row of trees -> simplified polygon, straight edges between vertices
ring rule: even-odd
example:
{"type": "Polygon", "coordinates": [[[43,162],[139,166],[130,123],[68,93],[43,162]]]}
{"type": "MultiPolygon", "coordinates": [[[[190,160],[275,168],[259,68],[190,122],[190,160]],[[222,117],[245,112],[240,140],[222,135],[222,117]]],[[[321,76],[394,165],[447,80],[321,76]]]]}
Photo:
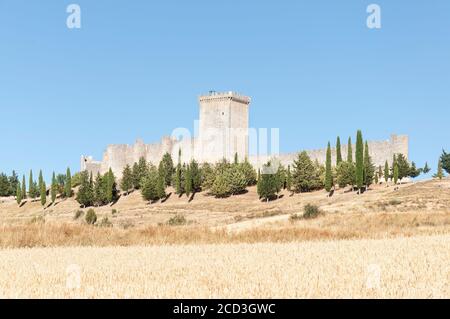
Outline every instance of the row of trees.
{"type": "Polygon", "coordinates": [[[38,182],[35,181],[33,177],[33,171],[30,169],[28,184],[26,182],[25,176],[23,174],[22,183],[19,182],[13,171],[13,174],[15,183],[10,182],[10,186],[15,188],[16,201],[20,205],[22,201],[28,198],[33,200],[39,198],[43,207],[47,202],[47,195],[51,195],[51,204],[55,203],[57,196],[64,197],[70,197],[73,195],[72,188],[72,178],[69,167],[65,175],[61,174],[57,175],[53,172],[51,188],[48,190],[44,180],[42,170],[39,173],[38,182]]]}
{"type": "MultiPolygon", "coordinates": [[[[184,194],[188,197],[200,191],[207,191],[217,198],[244,193],[247,187],[257,184],[257,191],[261,199],[268,200],[275,198],[283,188],[293,192],[308,192],[321,189],[331,191],[336,185],[342,188],[349,187],[360,192],[374,183],[379,183],[383,177],[385,182],[392,181],[396,184],[405,177],[413,178],[430,171],[427,162],[423,168],[417,168],[414,162],[410,164],[403,154],[395,154],[390,166],[387,160],[383,168],[374,166],[370,156],[368,143],[363,141],[362,133],[358,130],[356,138],[355,161],[353,157],[351,137],[348,141],[347,159],[343,159],[339,136],[336,142],[336,165],[332,166],[332,155],[330,142],[327,148],[325,165],[312,161],[307,152],[300,152],[292,166],[285,167],[274,162],[269,162],[256,172],[247,159],[240,163],[236,154],[233,164],[224,160],[214,165],[207,163],[200,165],[194,160],[188,163],[181,163],[181,151],[176,167],[169,153],[165,154],[157,167],[142,158],[132,166],[128,165],[124,168],[120,185],[121,190],[127,195],[133,190],[141,190],[142,195],[146,200],[155,201],[166,198],[166,188],[171,185],[180,197],[184,194]]],[[[95,179],[88,172],[81,172],[72,176],[68,168],[66,174],[53,174],[51,186],[48,190],[40,170],[38,182],[34,180],[32,171],[29,172],[28,187],[24,175],[21,184],[15,171],[9,177],[0,173],[0,196],[11,196],[15,194],[19,204],[26,198],[36,199],[40,197],[43,207],[47,201],[47,195],[51,196],[51,203],[54,203],[57,197],[66,198],[74,196],[73,187],[80,186],[75,198],[83,207],[105,205],[117,200],[119,195],[116,179],[111,169],[104,175],[98,174],[95,179]]],[[[438,163],[438,170],[434,177],[442,178],[445,172],[450,173],[450,154],[443,151],[438,163]]]]}
{"type": "Polygon", "coordinates": [[[80,173],[80,186],[76,195],[76,199],[83,207],[107,205],[108,204],[116,201],[119,197],[119,193],[117,188],[116,179],[111,169],[105,174],[101,175],[99,172],[94,180],[91,172],[90,174],[86,171],[80,173]]]}

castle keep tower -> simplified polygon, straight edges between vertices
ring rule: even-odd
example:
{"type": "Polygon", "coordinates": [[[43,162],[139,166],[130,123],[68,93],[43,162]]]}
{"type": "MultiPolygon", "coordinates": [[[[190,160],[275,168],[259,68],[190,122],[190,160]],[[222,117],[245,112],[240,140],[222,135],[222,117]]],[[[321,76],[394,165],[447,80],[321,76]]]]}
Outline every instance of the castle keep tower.
{"type": "Polygon", "coordinates": [[[209,162],[214,163],[223,158],[232,161],[236,153],[241,161],[248,156],[248,135],[249,117],[248,112],[250,101],[249,97],[239,95],[233,92],[219,93],[211,92],[207,95],[199,96],[200,111],[199,114],[199,132],[196,150],[196,156],[203,162],[209,162]]]}

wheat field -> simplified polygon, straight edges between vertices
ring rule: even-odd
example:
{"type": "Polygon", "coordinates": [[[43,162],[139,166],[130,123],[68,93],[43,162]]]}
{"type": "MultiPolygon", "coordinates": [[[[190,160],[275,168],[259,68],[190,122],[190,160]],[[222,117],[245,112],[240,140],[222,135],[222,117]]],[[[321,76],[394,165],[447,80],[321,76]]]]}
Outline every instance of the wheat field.
{"type": "Polygon", "coordinates": [[[0,297],[7,298],[210,298],[427,298],[450,298],[450,235],[371,240],[350,240],[292,243],[225,244],[213,245],[183,245],[116,247],[96,247],[9,249],[0,250],[0,297]]]}

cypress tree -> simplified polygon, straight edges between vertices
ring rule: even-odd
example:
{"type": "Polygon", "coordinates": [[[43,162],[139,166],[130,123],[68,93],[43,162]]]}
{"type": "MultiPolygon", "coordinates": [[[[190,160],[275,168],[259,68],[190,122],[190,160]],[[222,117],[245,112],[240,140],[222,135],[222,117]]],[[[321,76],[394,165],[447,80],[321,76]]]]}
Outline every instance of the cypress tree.
{"type": "Polygon", "coordinates": [[[347,162],[352,163],[353,163],[353,158],[352,143],[351,138],[350,136],[348,140],[347,151],[347,162]]]}
{"type": "Polygon", "coordinates": [[[379,177],[377,176],[379,176],[377,171],[375,174],[375,184],[378,185],[379,179],[379,177]]]}
{"type": "Polygon", "coordinates": [[[17,183],[16,196],[16,200],[18,205],[20,205],[22,201],[22,191],[20,186],[20,182],[18,185],[17,183]]]}
{"type": "Polygon", "coordinates": [[[336,143],[336,167],[341,161],[342,163],[342,159],[341,146],[340,137],[338,135],[336,143]]]}
{"type": "Polygon", "coordinates": [[[238,164],[239,162],[238,157],[238,153],[236,152],[234,156],[234,164],[238,164]]]}
{"type": "Polygon", "coordinates": [[[57,191],[58,185],[57,187],[57,182],[55,173],[54,171],[52,176],[51,191],[51,198],[52,204],[54,204],[56,200],[57,191]]]}
{"type": "Polygon", "coordinates": [[[389,165],[387,160],[386,159],[384,170],[384,178],[386,183],[388,182],[389,178],[389,174],[390,170],[389,165]]]}
{"type": "Polygon", "coordinates": [[[369,148],[367,140],[365,144],[364,155],[364,183],[367,187],[371,185],[373,181],[374,178],[375,168],[372,162],[371,158],[369,154],[369,148]]]}
{"type": "Polygon", "coordinates": [[[360,192],[364,184],[364,150],[362,134],[361,130],[357,130],[356,147],[356,151],[355,155],[356,161],[356,184],[357,188],[358,188],[360,192]]]}
{"type": "Polygon", "coordinates": [[[42,180],[40,188],[40,197],[41,205],[44,206],[45,206],[46,202],[46,185],[45,181],[42,180]]]}
{"type": "Polygon", "coordinates": [[[43,177],[42,171],[41,169],[39,173],[38,184],[39,190],[41,191],[43,183],[44,182],[43,177]]]}
{"type": "Polygon", "coordinates": [[[382,165],[381,167],[381,164],[378,168],[378,179],[382,179],[380,178],[383,177],[382,165]]]}
{"type": "Polygon", "coordinates": [[[394,167],[393,178],[395,186],[396,185],[398,181],[399,175],[399,168],[397,162],[395,162],[394,167]]]}
{"type": "Polygon", "coordinates": [[[65,197],[70,198],[72,195],[72,181],[70,168],[68,166],[66,173],[66,178],[64,188],[65,186],[65,197]]]}
{"type": "Polygon", "coordinates": [[[328,143],[326,155],[326,162],[325,181],[325,188],[327,192],[330,192],[333,185],[332,165],[331,162],[331,147],[329,141],[328,143]]]}
{"type": "Polygon", "coordinates": [[[113,202],[114,198],[114,190],[115,178],[111,168],[110,168],[107,174],[106,187],[106,199],[108,203],[109,203],[113,202]]]}
{"type": "Polygon", "coordinates": [[[34,198],[35,196],[34,183],[32,170],[30,170],[29,177],[29,193],[28,193],[30,198],[34,198]]]}
{"type": "Polygon", "coordinates": [[[22,200],[27,198],[26,186],[25,175],[23,175],[22,184],[21,190],[22,192],[22,197],[21,195],[22,200]]]}

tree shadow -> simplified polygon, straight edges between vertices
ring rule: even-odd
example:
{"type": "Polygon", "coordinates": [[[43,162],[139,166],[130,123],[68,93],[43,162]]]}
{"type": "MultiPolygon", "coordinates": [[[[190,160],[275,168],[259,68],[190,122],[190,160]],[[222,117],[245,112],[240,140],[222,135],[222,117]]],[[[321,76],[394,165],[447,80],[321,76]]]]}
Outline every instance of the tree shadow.
{"type": "Polygon", "coordinates": [[[172,193],[171,191],[169,194],[167,194],[165,198],[161,200],[161,203],[164,203],[171,197],[172,193]]]}
{"type": "Polygon", "coordinates": [[[20,203],[19,208],[23,207],[27,202],[28,201],[23,201],[25,202],[20,203]]]}
{"type": "Polygon", "coordinates": [[[190,197],[188,201],[189,204],[191,202],[191,200],[192,202],[195,197],[195,193],[196,195],[195,191],[190,197]]]}
{"type": "Polygon", "coordinates": [[[284,194],[282,194],[278,196],[278,199],[282,199],[284,196],[284,194]]]}
{"type": "Polygon", "coordinates": [[[110,205],[110,207],[114,206],[120,199],[122,196],[123,195],[121,195],[117,196],[117,197],[110,205]]]}

